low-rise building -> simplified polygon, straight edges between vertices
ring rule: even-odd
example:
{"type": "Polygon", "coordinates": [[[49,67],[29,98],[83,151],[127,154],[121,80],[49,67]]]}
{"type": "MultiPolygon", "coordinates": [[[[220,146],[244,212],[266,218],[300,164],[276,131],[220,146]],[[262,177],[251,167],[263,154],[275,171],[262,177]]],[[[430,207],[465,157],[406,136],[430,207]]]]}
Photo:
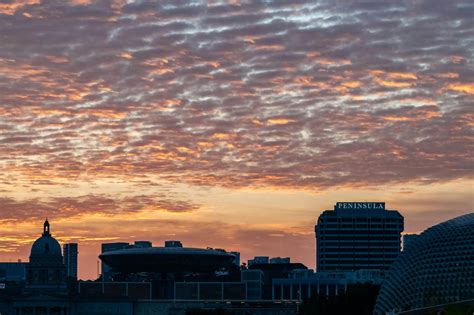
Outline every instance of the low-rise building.
{"type": "Polygon", "coordinates": [[[375,270],[367,270],[332,272],[319,272],[315,273],[311,270],[294,270],[288,278],[273,279],[272,290],[272,300],[277,301],[298,301],[305,300],[316,294],[321,294],[327,296],[334,296],[344,293],[349,285],[360,283],[382,284],[384,277],[384,272],[375,270]]]}
{"type": "Polygon", "coordinates": [[[0,283],[11,282],[25,282],[26,280],[26,265],[28,264],[23,262],[20,261],[16,262],[4,262],[0,263],[0,283]]]}

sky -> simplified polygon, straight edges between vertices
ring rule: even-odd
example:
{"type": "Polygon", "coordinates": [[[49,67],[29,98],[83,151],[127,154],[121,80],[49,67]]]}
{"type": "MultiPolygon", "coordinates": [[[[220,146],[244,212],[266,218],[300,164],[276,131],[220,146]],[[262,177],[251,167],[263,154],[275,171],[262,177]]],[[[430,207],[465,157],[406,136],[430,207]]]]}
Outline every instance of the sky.
{"type": "Polygon", "coordinates": [[[282,256],[315,268],[314,225],[319,214],[339,201],[385,201],[388,209],[398,209],[405,218],[405,233],[416,233],[445,220],[473,211],[474,41],[474,3],[470,1],[421,0],[403,1],[245,1],[5,0],[0,5],[0,261],[27,261],[32,242],[41,235],[43,220],[48,217],[53,235],[60,243],[79,242],[79,277],[94,280],[100,245],[104,242],[150,240],[159,247],[165,240],[181,240],[185,246],[222,248],[241,252],[243,261],[257,255],[282,256]]]}

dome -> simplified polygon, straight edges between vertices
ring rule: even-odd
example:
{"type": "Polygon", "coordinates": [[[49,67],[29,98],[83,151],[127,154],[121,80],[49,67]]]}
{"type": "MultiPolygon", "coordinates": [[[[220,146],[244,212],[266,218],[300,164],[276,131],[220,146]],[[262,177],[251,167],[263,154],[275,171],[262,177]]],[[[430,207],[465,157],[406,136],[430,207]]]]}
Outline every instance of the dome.
{"type": "Polygon", "coordinates": [[[62,255],[61,248],[58,242],[55,238],[51,236],[50,231],[50,225],[47,219],[44,224],[44,230],[42,236],[36,240],[33,244],[31,249],[31,253],[30,257],[61,257],[62,255]]]}
{"type": "Polygon", "coordinates": [[[443,304],[447,304],[474,298],[474,212],[447,221],[434,226],[426,230],[415,240],[411,246],[401,253],[392,266],[382,286],[375,305],[375,314],[385,314],[392,311],[396,312],[443,304]]]}
{"type": "Polygon", "coordinates": [[[42,236],[36,240],[32,246],[31,251],[31,256],[62,256],[61,248],[57,240],[51,236],[42,236]]]}

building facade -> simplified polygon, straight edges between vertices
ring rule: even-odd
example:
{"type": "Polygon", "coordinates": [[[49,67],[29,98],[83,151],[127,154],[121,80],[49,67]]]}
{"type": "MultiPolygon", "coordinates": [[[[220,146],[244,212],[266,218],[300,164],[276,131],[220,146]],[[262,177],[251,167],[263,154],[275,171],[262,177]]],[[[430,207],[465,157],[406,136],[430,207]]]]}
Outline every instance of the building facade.
{"type": "Polygon", "coordinates": [[[76,243],[67,243],[69,244],[64,244],[63,248],[64,264],[66,267],[66,276],[74,279],[77,279],[78,271],[78,244],[76,243]]]}
{"type": "Polygon", "coordinates": [[[315,227],[316,241],[316,251],[317,271],[345,271],[365,269],[380,270],[388,270],[397,257],[401,250],[401,233],[404,229],[404,218],[398,211],[385,209],[385,202],[337,202],[333,210],[326,210],[319,217],[315,227]]]}
{"type": "Polygon", "coordinates": [[[57,240],[51,235],[49,222],[46,220],[44,224],[43,232],[42,236],[35,241],[32,246],[29,261],[27,265],[27,283],[26,287],[29,289],[35,289],[44,291],[48,290],[52,291],[65,290],[66,269],[63,260],[61,248],[57,240]]]}
{"type": "Polygon", "coordinates": [[[319,272],[315,273],[311,270],[294,270],[288,278],[277,279],[273,279],[272,290],[272,301],[301,301],[309,299],[314,295],[335,296],[345,293],[349,285],[371,283],[379,286],[384,281],[384,272],[377,270],[363,270],[353,271],[331,272],[319,272]]]}
{"type": "Polygon", "coordinates": [[[0,283],[11,282],[24,282],[26,279],[26,269],[27,263],[26,263],[20,261],[16,262],[4,262],[0,263],[0,283]]]}
{"type": "Polygon", "coordinates": [[[444,222],[427,229],[416,238],[400,255],[388,273],[377,298],[374,314],[381,315],[406,311],[440,305],[445,305],[474,299],[474,212],[444,222]]]}

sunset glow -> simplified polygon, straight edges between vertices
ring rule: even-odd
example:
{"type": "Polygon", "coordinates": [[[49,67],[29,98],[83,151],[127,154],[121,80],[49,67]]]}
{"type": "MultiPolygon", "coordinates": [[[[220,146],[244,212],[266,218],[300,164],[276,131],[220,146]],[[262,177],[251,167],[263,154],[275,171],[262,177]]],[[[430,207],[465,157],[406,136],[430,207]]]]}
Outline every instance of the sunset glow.
{"type": "Polygon", "coordinates": [[[84,1],[15,0],[0,5],[0,261],[27,260],[32,242],[40,235],[45,217],[49,218],[52,234],[61,242],[79,242],[79,276],[83,279],[96,279],[96,263],[102,242],[148,240],[159,246],[166,240],[181,240],[186,246],[223,248],[242,252],[242,261],[257,255],[286,256],[315,268],[314,223],[319,214],[339,201],[382,201],[405,216],[405,232],[417,232],[452,217],[473,211],[474,50],[472,4],[450,1],[374,2],[369,6],[355,2],[295,1],[264,4],[251,1],[180,1],[165,5],[154,2],[114,0],[84,1]]]}

